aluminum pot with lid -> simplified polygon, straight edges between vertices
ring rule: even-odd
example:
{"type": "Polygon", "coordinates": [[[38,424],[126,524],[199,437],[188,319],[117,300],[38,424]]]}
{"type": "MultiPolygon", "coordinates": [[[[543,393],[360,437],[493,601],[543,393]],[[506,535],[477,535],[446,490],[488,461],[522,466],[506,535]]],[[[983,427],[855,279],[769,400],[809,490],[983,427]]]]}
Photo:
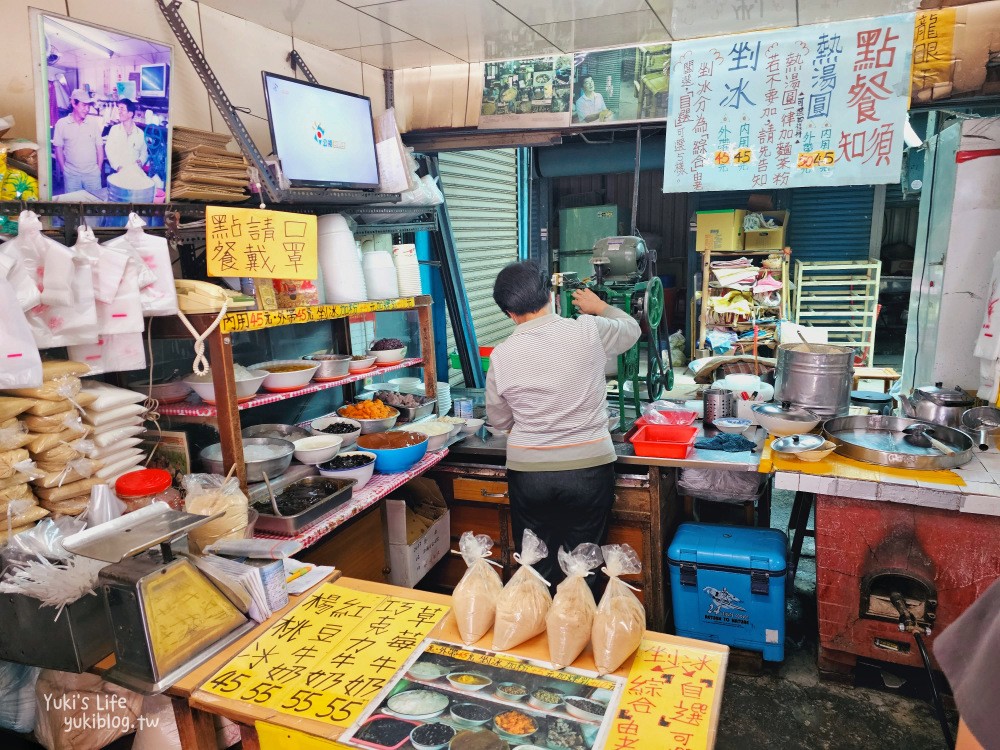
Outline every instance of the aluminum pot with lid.
{"type": "Polygon", "coordinates": [[[846,416],[849,411],[853,372],[854,348],[830,344],[786,343],[778,347],[775,375],[775,401],[784,402],[806,409],[822,417],[846,416]]]}
{"type": "Polygon", "coordinates": [[[942,383],[939,382],[932,386],[923,386],[914,388],[912,395],[900,397],[901,410],[905,416],[950,427],[960,428],[963,413],[976,404],[974,398],[958,387],[947,389],[942,387],[942,383]]]}

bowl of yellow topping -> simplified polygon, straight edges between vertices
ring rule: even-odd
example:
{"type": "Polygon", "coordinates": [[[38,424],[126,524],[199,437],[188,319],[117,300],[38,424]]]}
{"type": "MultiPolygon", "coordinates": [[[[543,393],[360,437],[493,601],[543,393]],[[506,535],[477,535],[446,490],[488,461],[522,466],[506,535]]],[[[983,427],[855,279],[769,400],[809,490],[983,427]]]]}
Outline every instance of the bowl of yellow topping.
{"type": "Polygon", "coordinates": [[[457,689],[472,692],[482,690],[491,685],[493,681],[485,676],[476,673],[468,672],[455,672],[447,674],[447,678],[450,684],[457,689]]]}

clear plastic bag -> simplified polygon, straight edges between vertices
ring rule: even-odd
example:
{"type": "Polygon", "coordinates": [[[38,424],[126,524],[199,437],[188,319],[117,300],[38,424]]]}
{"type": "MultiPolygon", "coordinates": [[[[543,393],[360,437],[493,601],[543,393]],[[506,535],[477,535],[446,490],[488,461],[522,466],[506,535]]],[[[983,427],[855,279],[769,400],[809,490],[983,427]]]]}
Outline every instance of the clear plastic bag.
{"type": "Polygon", "coordinates": [[[24,313],[17,299],[14,289],[6,278],[0,278],[0,320],[4,321],[0,334],[0,361],[4,362],[4,366],[0,370],[0,388],[8,389],[31,388],[42,386],[42,369],[39,351],[24,313]]]}
{"type": "Polygon", "coordinates": [[[488,558],[494,542],[488,535],[476,535],[467,531],[461,535],[459,543],[460,553],[469,568],[457,585],[452,595],[452,606],[457,626],[463,642],[470,645],[481,639],[494,624],[498,597],[503,589],[503,583],[488,558]]]}
{"type": "Polygon", "coordinates": [[[592,635],[594,658],[598,673],[602,675],[615,671],[639,647],[645,628],[646,617],[644,607],[626,583],[620,580],[621,575],[641,573],[641,563],[636,553],[629,545],[607,545],[602,547],[605,563],[603,570],[609,577],[609,582],[595,613],[592,635]]]}
{"type": "Polygon", "coordinates": [[[35,687],[37,718],[35,729],[36,740],[48,750],[92,750],[105,747],[134,728],[142,709],[142,695],[107,682],[92,674],[75,674],[50,670],[42,670],[35,687]],[[99,724],[94,720],[98,715],[102,720],[99,724]],[[104,706],[100,712],[96,711],[96,706],[104,706]]]}
{"type": "Polygon", "coordinates": [[[678,490],[684,495],[716,501],[738,503],[756,500],[760,492],[763,476],[755,472],[739,472],[714,469],[682,469],[678,481],[678,490]]]}
{"type": "Polygon", "coordinates": [[[603,558],[600,547],[592,543],[582,543],[571,552],[559,548],[557,555],[559,565],[566,577],[558,586],[546,619],[546,626],[549,648],[550,659],[555,669],[561,669],[573,663],[591,640],[593,621],[597,606],[592,592],[586,581],[586,577],[593,574],[593,570],[602,564],[603,558]]]}
{"type": "Polygon", "coordinates": [[[0,660],[0,727],[19,733],[28,733],[34,731],[36,715],[35,685],[41,670],[40,668],[0,660]]]}
{"type": "Polygon", "coordinates": [[[191,474],[184,479],[184,486],[186,491],[185,510],[190,513],[209,515],[224,511],[221,517],[208,522],[188,533],[188,539],[193,551],[199,553],[207,546],[220,539],[242,538],[248,524],[249,502],[241,490],[238,480],[234,478],[226,479],[222,476],[206,474],[191,474]]]}
{"type": "Polygon", "coordinates": [[[493,639],[493,649],[502,651],[512,648],[537,635],[545,630],[547,615],[552,602],[549,583],[531,566],[547,557],[548,549],[544,542],[528,528],[524,530],[520,554],[515,553],[515,560],[521,565],[504,587],[497,600],[493,639]]]}
{"type": "Polygon", "coordinates": [[[168,244],[166,238],[147,234],[143,230],[146,222],[134,212],[129,214],[126,234],[106,242],[105,246],[126,251],[143,266],[139,274],[140,297],[144,316],[158,316],[175,315],[178,311],[176,292],[168,244]]]}

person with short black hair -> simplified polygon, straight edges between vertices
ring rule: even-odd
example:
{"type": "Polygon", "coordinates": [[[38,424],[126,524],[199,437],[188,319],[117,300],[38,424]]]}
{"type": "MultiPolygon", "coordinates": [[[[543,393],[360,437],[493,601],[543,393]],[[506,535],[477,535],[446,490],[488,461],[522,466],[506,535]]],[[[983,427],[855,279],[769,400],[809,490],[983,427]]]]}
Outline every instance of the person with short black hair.
{"type": "Polygon", "coordinates": [[[112,169],[116,172],[120,171],[125,165],[135,164],[141,169],[149,157],[143,129],[138,126],[134,119],[137,108],[136,104],[128,99],[123,99],[118,102],[117,107],[119,118],[119,124],[114,125],[108,133],[105,149],[108,161],[112,169]]]}
{"type": "Polygon", "coordinates": [[[605,303],[591,289],[575,289],[572,301],[582,315],[576,319],[559,317],[552,312],[547,275],[534,262],[520,262],[506,266],[496,278],[492,297],[501,310],[517,324],[514,332],[491,353],[486,386],[486,413],[491,426],[510,431],[507,442],[507,476],[514,540],[519,550],[524,529],[529,528],[547,544],[550,556],[534,567],[554,586],[563,577],[555,559],[560,546],[570,551],[582,542],[605,543],[614,499],[614,463],[616,456],[608,426],[605,366],[608,357],[624,353],[637,342],[642,331],[632,316],[605,303]]]}
{"type": "Polygon", "coordinates": [[[101,170],[105,157],[101,119],[90,115],[92,100],[90,93],[86,89],[78,88],[72,92],[70,99],[72,108],[70,113],[56,122],[51,140],[55,158],[62,176],[64,193],[71,193],[83,189],[98,197],[101,190],[101,170]]]}

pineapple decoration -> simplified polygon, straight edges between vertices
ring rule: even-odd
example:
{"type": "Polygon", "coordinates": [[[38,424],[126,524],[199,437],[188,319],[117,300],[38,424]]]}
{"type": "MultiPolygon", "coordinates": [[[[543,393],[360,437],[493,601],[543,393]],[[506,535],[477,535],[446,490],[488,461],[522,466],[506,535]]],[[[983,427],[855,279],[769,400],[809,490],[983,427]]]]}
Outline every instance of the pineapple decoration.
{"type": "MultiPolygon", "coordinates": [[[[7,168],[6,152],[0,149],[0,201],[37,201],[39,197],[37,179],[31,176],[22,170],[14,168],[7,168]]],[[[15,217],[0,216],[0,233],[13,234],[17,232],[17,221],[15,217]]]]}

